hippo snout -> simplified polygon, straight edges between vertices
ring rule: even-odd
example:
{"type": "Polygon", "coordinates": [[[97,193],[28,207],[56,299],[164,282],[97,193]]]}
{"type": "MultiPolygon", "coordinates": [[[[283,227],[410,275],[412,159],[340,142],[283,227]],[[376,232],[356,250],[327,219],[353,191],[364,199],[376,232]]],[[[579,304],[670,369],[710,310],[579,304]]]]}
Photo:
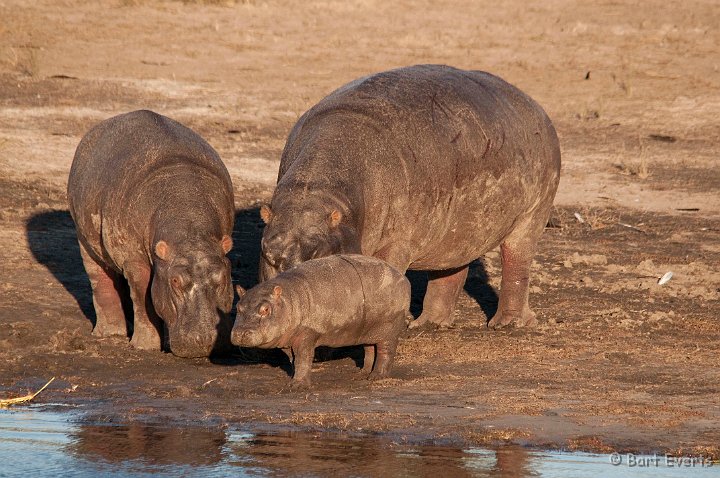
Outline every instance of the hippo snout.
{"type": "Polygon", "coordinates": [[[242,346],[244,343],[247,334],[249,330],[244,328],[238,327],[234,327],[231,334],[231,342],[235,345],[242,346]]]}
{"type": "Polygon", "coordinates": [[[262,341],[260,340],[259,335],[255,329],[244,327],[236,327],[232,329],[231,340],[232,344],[237,346],[244,347],[256,347],[260,345],[262,341]]]}
{"type": "Polygon", "coordinates": [[[277,269],[284,269],[284,264],[288,262],[287,258],[284,254],[280,254],[268,252],[263,252],[262,256],[266,263],[271,267],[277,269]]]}
{"type": "Polygon", "coordinates": [[[183,358],[193,358],[208,357],[216,348],[216,343],[218,338],[217,334],[209,334],[192,333],[177,337],[170,336],[169,341],[169,349],[173,355],[183,358]]]}

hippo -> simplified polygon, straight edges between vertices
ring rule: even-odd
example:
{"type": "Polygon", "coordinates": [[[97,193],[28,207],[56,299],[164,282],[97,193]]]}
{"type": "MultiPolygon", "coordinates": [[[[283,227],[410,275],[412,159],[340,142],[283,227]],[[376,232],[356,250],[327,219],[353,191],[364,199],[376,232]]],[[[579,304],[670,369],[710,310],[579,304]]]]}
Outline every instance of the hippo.
{"type": "Polygon", "coordinates": [[[69,210],[75,223],[83,264],[91,282],[96,319],[93,334],[98,336],[127,335],[126,321],[123,312],[123,276],[127,283],[133,307],[132,347],[145,350],[160,350],[164,323],[169,351],[180,357],[202,357],[228,346],[231,323],[228,315],[234,297],[227,254],[233,245],[231,237],[234,220],[234,197],[230,176],[215,150],[197,134],[176,121],[147,110],[142,110],[116,116],[97,124],[83,137],[76,150],[68,181],[69,210]]]}
{"type": "Polygon", "coordinates": [[[340,254],[310,260],[263,282],[246,292],[237,285],[238,296],[237,314],[231,337],[232,344],[243,347],[290,349],[294,367],[291,388],[307,388],[310,384],[310,372],[316,346],[338,347],[364,344],[365,356],[362,370],[372,379],[385,377],[389,374],[396,351],[399,336],[406,326],[410,302],[410,284],[405,275],[380,259],[356,254],[340,254]]]}
{"type": "Polygon", "coordinates": [[[549,217],[560,176],[559,140],[550,119],[540,106],[520,90],[488,72],[463,70],[441,65],[420,65],[396,69],[361,78],[339,88],[303,114],[291,131],[282,154],[276,188],[269,205],[261,207],[260,214],[266,225],[262,236],[259,278],[263,281],[306,260],[338,253],[357,253],[383,259],[400,271],[428,270],[428,284],[421,316],[410,325],[452,326],[454,305],[467,277],[469,263],[500,245],[502,265],[501,292],[497,312],[487,324],[494,329],[513,323],[519,326],[536,324],[536,316],[528,305],[529,273],[536,246],[549,217]]]}

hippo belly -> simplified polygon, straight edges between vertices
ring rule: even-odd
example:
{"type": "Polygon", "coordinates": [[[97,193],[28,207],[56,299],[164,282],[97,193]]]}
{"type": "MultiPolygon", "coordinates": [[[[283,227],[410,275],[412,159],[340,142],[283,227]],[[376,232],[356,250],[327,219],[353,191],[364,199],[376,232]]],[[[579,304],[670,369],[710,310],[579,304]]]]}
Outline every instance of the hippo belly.
{"type": "Polygon", "coordinates": [[[419,213],[429,218],[439,218],[446,217],[446,221],[438,220],[432,223],[438,232],[434,235],[423,235],[418,238],[418,229],[414,228],[410,235],[417,239],[410,243],[409,262],[407,269],[433,271],[450,269],[468,264],[499,245],[511,230],[515,218],[523,212],[524,206],[523,201],[511,199],[503,192],[512,185],[506,185],[490,191],[478,187],[470,191],[462,191],[448,195],[447,202],[450,206],[443,208],[432,207],[419,213]]]}

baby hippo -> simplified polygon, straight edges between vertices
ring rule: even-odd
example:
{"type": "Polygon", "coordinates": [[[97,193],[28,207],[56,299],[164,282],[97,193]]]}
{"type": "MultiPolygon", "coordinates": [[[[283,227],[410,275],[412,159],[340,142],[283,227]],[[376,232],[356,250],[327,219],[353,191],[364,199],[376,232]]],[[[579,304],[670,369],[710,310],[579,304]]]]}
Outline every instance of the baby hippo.
{"type": "Polygon", "coordinates": [[[246,292],[238,286],[239,302],[237,306],[237,316],[231,339],[233,344],[243,347],[292,349],[294,371],[291,388],[307,388],[310,384],[310,372],[316,346],[336,347],[358,345],[365,345],[364,372],[370,372],[369,378],[381,378],[389,374],[400,334],[405,328],[410,301],[410,283],[403,274],[381,260],[363,255],[334,255],[301,263],[246,292]]]}

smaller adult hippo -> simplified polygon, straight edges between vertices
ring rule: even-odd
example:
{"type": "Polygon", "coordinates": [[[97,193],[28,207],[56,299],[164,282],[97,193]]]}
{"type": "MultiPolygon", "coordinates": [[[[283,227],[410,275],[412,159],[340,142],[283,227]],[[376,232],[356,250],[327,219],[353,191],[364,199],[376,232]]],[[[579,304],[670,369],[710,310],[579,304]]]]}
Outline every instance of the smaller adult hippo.
{"type": "Polygon", "coordinates": [[[261,216],[267,224],[262,238],[261,281],[309,259],[337,253],[358,253],[381,258],[402,272],[409,269],[430,271],[422,315],[412,325],[428,323],[443,326],[452,324],[455,302],[466,279],[470,263],[500,244],[502,265],[501,295],[496,315],[490,321],[489,326],[531,325],[537,321],[528,304],[529,274],[536,246],[549,216],[560,175],[560,151],[557,135],[548,116],[538,104],[514,86],[486,72],[461,70],[441,65],[419,65],[379,73],[351,82],[326,97],[302,116],[292,130],[283,151],[277,183],[270,207],[261,207],[261,216]]]}
{"type": "Polygon", "coordinates": [[[369,378],[385,377],[389,373],[395,354],[400,333],[405,329],[410,301],[410,283],[404,275],[381,260],[361,255],[334,255],[324,258],[311,260],[258,285],[246,293],[238,286],[238,292],[241,297],[237,307],[237,317],[232,333],[232,344],[244,347],[271,348],[290,348],[294,359],[293,387],[307,387],[310,383],[310,372],[316,346],[337,347],[355,345],[365,345],[365,356],[363,371],[370,373],[369,378]]]}
{"type": "Polygon", "coordinates": [[[69,176],[68,195],[71,215],[75,221],[82,259],[91,283],[97,320],[93,332],[97,336],[128,335],[120,294],[122,277],[127,280],[133,305],[134,320],[131,344],[138,349],[161,350],[163,321],[167,330],[168,347],[173,354],[183,357],[208,356],[214,349],[229,345],[230,321],[228,316],[233,298],[229,260],[224,256],[232,247],[231,235],[234,221],[234,197],[229,174],[215,150],[193,131],[175,121],[150,111],[141,110],[117,116],[100,123],[87,133],[77,148],[69,176]]]}

